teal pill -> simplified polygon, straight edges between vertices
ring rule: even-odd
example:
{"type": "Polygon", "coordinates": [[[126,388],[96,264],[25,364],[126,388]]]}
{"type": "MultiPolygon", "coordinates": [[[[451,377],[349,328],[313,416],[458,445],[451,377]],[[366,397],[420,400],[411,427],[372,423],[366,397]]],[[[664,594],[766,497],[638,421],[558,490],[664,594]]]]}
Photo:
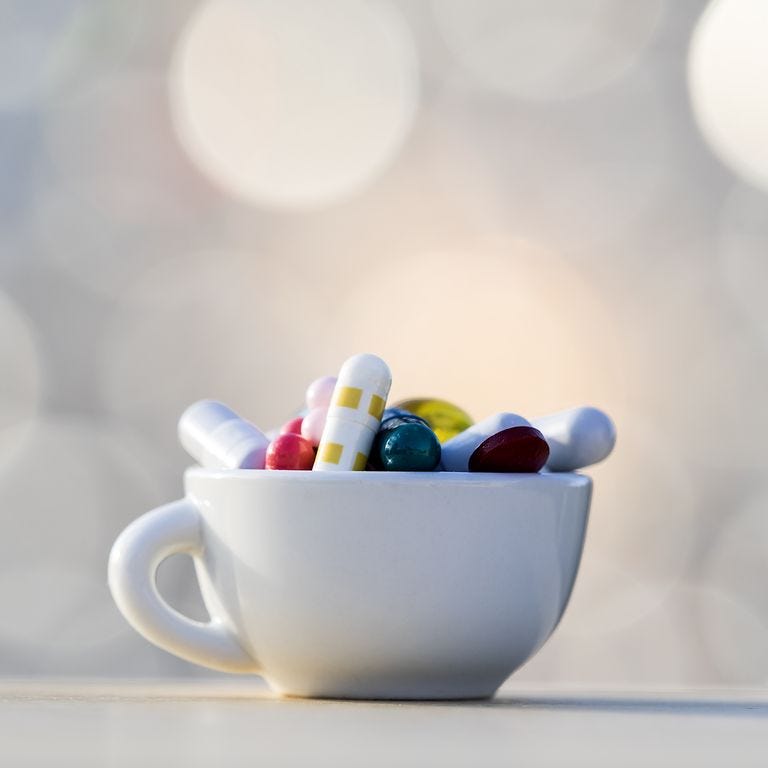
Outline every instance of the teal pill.
{"type": "Polygon", "coordinates": [[[389,471],[433,471],[439,463],[441,455],[440,444],[434,432],[422,423],[402,423],[389,430],[382,430],[377,437],[374,447],[376,463],[380,468],[389,471]]]}

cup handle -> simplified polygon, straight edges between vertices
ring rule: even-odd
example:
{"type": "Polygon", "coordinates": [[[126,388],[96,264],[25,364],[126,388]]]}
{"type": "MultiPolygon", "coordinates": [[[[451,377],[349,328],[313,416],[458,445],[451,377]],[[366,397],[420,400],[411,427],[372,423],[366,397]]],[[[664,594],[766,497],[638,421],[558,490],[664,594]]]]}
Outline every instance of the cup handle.
{"type": "Polygon", "coordinates": [[[192,620],[174,609],[160,596],[156,582],[157,568],[163,560],[174,554],[185,553],[197,559],[203,555],[203,543],[200,513],[191,499],[181,499],[150,511],[130,524],[115,541],[109,557],[109,587],[117,606],[127,621],[148,640],[163,649],[194,663],[222,671],[259,673],[258,665],[244,650],[226,625],[214,616],[208,623],[192,620]]]}

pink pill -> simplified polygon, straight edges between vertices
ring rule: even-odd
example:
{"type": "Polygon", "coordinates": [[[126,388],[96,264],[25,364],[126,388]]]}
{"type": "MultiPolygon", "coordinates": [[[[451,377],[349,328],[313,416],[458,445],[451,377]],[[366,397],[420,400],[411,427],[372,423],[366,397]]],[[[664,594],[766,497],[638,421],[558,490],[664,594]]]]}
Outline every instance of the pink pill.
{"type": "Polygon", "coordinates": [[[269,446],[266,453],[265,467],[269,470],[281,469],[286,470],[311,470],[314,462],[315,452],[311,444],[299,435],[295,434],[281,434],[269,446]]]}
{"type": "Polygon", "coordinates": [[[331,376],[326,376],[314,380],[309,386],[306,392],[306,404],[309,409],[329,406],[331,401],[333,392],[338,378],[331,376]]]}
{"type": "Polygon", "coordinates": [[[302,428],[303,417],[296,417],[285,423],[280,429],[279,434],[301,434],[302,428]]]}
{"type": "Polygon", "coordinates": [[[301,427],[301,435],[314,446],[318,446],[320,442],[327,418],[328,410],[328,406],[323,407],[316,407],[309,411],[303,419],[301,427]]]}

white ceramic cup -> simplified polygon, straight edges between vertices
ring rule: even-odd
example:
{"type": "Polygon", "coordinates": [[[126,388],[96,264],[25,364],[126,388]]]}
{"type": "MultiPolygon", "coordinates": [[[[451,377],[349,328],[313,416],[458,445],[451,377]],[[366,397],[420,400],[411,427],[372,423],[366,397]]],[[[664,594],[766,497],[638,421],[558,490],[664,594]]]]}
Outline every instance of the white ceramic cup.
{"type": "Polygon", "coordinates": [[[408,699],[486,698],[492,695],[504,680],[538,650],[555,628],[570,596],[581,555],[591,494],[591,479],[579,474],[529,474],[236,471],[211,471],[194,468],[185,473],[186,498],[155,509],[130,524],[115,542],[109,561],[109,585],[119,609],[135,629],[158,646],[192,662],[220,670],[261,674],[278,694],[313,697],[408,699]],[[178,552],[192,555],[210,622],[195,622],[170,607],[158,593],[154,575],[161,560],[178,552]]]}

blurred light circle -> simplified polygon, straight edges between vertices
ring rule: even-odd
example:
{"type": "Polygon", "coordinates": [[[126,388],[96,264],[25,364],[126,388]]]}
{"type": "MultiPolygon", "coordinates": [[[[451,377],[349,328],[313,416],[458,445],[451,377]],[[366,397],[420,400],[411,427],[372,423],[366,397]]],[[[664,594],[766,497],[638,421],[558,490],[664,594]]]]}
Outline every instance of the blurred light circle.
{"type": "Polygon", "coordinates": [[[603,87],[626,72],[638,58],[654,33],[664,8],[664,0],[649,0],[639,3],[628,3],[621,0],[546,0],[534,3],[523,0],[488,0],[479,4],[462,0],[433,0],[432,7],[446,44],[462,66],[485,87],[512,96],[535,100],[556,100],[577,97],[603,87]]]}
{"type": "Polygon", "coordinates": [[[94,568],[100,573],[105,563],[104,559],[113,538],[127,522],[160,501],[162,496],[157,476],[151,460],[152,447],[127,431],[104,427],[86,420],[70,417],[37,419],[23,447],[0,471],[0,505],[4,535],[0,541],[0,560],[8,565],[49,560],[76,563],[80,566],[94,568]]]}
{"type": "MultiPolygon", "coordinates": [[[[691,221],[691,231],[674,235],[681,238],[679,248],[649,246],[640,236],[637,241],[637,256],[649,258],[635,261],[632,276],[625,267],[617,285],[614,319],[627,351],[623,364],[627,385],[626,398],[661,430],[661,439],[673,441],[678,459],[696,480],[697,520],[694,530],[700,545],[706,538],[709,526],[721,517],[723,501],[733,488],[743,492],[742,479],[765,466],[763,436],[768,430],[768,409],[760,407],[768,384],[768,360],[761,360],[758,338],[746,328],[728,299],[723,279],[716,274],[714,220],[705,229],[700,221],[691,221]],[[653,248],[664,259],[651,264],[653,248]]],[[[759,280],[752,290],[759,294],[759,280]]],[[[634,424],[639,418],[627,413],[634,424]]]]}
{"type": "Polygon", "coordinates": [[[621,389],[621,368],[611,362],[620,350],[600,297],[569,263],[533,243],[501,239],[433,252],[403,253],[397,257],[378,260],[342,283],[346,269],[342,266],[315,277],[315,288],[334,309],[324,317],[324,334],[315,343],[323,348],[328,360],[340,360],[360,349],[371,349],[385,358],[396,373],[391,397],[440,396],[456,402],[478,419],[503,409],[533,416],[572,402],[608,399],[621,389]],[[392,286],[391,304],[373,298],[372,286],[392,286]]]}
{"type": "Polygon", "coordinates": [[[25,436],[39,409],[41,393],[41,361],[34,331],[29,320],[22,311],[6,294],[0,292],[0,360],[4,361],[0,380],[0,471],[23,444],[25,436]]]}
{"type": "Polygon", "coordinates": [[[621,565],[619,558],[613,558],[611,553],[602,552],[588,542],[568,611],[560,630],[570,636],[595,638],[599,635],[612,634],[631,626],[652,612],[664,601],[671,587],[669,584],[660,584],[639,577],[621,565]]]}
{"type": "Polygon", "coordinates": [[[76,280],[98,293],[114,298],[124,295],[127,287],[150,267],[164,259],[177,256],[199,245],[206,235],[204,227],[211,222],[201,218],[183,199],[160,186],[122,178],[90,180],[42,189],[28,223],[28,237],[52,263],[59,265],[76,280]]]}
{"type": "Polygon", "coordinates": [[[50,657],[85,655],[129,629],[112,604],[105,582],[95,571],[80,567],[76,562],[64,563],[55,561],[60,553],[49,553],[50,560],[9,566],[0,571],[0,600],[13,621],[5,622],[0,629],[0,641],[34,651],[41,656],[35,662],[44,667],[50,657]]]}
{"type": "Polygon", "coordinates": [[[696,600],[696,626],[711,660],[723,682],[732,685],[763,685],[768,679],[768,624],[765,613],[761,615],[751,606],[732,594],[724,593],[713,589],[697,588],[695,592],[696,600]]]}
{"type": "Polygon", "coordinates": [[[47,0],[0,0],[0,109],[23,109],[37,104],[63,91],[80,86],[83,81],[99,79],[119,53],[123,53],[135,40],[143,20],[143,12],[136,3],[125,3],[118,0],[58,0],[52,3],[47,0]]]}
{"type": "Polygon", "coordinates": [[[46,150],[58,183],[76,186],[99,181],[102,186],[100,192],[104,199],[113,203],[111,192],[126,184],[152,185],[178,197],[180,202],[188,202],[206,188],[177,144],[168,105],[166,77],[152,71],[137,73],[132,71],[91,82],[56,105],[55,109],[46,114],[45,133],[46,150]],[[126,130],[126,126],[136,126],[136,130],[126,130]]]}
{"type": "MultiPolygon", "coordinates": [[[[578,100],[551,108],[558,113],[543,120],[536,110],[515,108],[486,100],[467,108],[466,95],[446,88],[434,101],[436,108],[422,117],[422,123],[429,121],[430,141],[421,149],[440,198],[454,199],[465,216],[478,222],[477,226],[532,239],[558,251],[569,253],[613,241],[611,259],[627,259],[625,243],[628,229],[662,210],[665,216],[669,206],[658,201],[674,196],[673,191],[691,183],[681,159],[691,138],[679,128],[674,111],[669,108],[652,77],[645,73],[630,79],[622,88],[604,92],[589,100],[578,100]]],[[[594,262],[602,262],[601,256],[593,255],[594,262]]]]}
{"type": "MultiPolygon", "coordinates": [[[[561,686],[564,682],[594,685],[648,684],[683,685],[701,684],[705,680],[717,681],[717,675],[698,637],[699,629],[694,618],[697,602],[687,585],[678,585],[671,590],[665,599],[650,611],[610,633],[592,632],[571,632],[575,616],[580,609],[570,604],[561,625],[539,654],[514,676],[517,681],[550,681],[561,686]]],[[[611,574],[606,570],[603,587],[612,591],[617,599],[628,582],[620,575],[615,589],[610,582],[611,574]]],[[[582,576],[577,579],[577,590],[582,576]]]]}
{"type": "Polygon", "coordinates": [[[739,510],[729,513],[711,543],[711,550],[704,562],[703,580],[722,593],[751,607],[768,627],[768,555],[768,491],[764,490],[756,494],[739,510]]]}
{"type": "Polygon", "coordinates": [[[604,463],[585,470],[596,481],[583,560],[569,613],[568,627],[574,634],[595,635],[624,629],[656,609],[687,573],[695,550],[696,497],[692,480],[681,458],[680,450],[662,423],[651,420],[647,415],[635,410],[612,413],[617,425],[617,444],[612,454],[604,463]]]}
{"type": "Polygon", "coordinates": [[[4,564],[0,588],[0,597],[15,620],[0,628],[0,638],[9,641],[18,654],[32,648],[37,654],[28,663],[35,669],[54,669],[51,659],[80,659],[87,668],[92,650],[104,646],[126,629],[112,603],[105,581],[106,557],[114,537],[129,520],[160,502],[138,447],[133,446],[126,435],[118,435],[74,420],[38,422],[23,453],[3,472],[0,481],[0,506],[5,512],[2,523],[4,534],[0,547],[0,558],[4,564]]]}
{"type": "Polygon", "coordinates": [[[218,0],[203,4],[192,17],[180,37],[171,70],[170,97],[179,140],[200,169],[230,194],[260,206],[284,208],[313,208],[355,193],[387,167],[399,150],[411,126],[418,100],[418,68],[415,48],[405,22],[393,7],[380,3],[339,0],[317,3],[307,0],[218,0]]]}
{"type": "Polygon", "coordinates": [[[38,197],[45,165],[42,149],[42,136],[46,118],[42,112],[29,110],[17,112],[4,111],[0,107],[0,178],[10,180],[0,185],[0,223],[5,241],[24,227],[29,210],[34,204],[38,197]]]}
{"type": "Polygon", "coordinates": [[[762,335],[763,340],[768,343],[768,304],[765,300],[765,287],[768,282],[768,195],[745,185],[736,185],[723,204],[719,221],[718,256],[720,268],[726,285],[743,315],[762,335]]]}
{"type": "Polygon", "coordinates": [[[106,559],[112,543],[122,528],[131,520],[165,500],[150,446],[131,433],[77,418],[38,418],[21,450],[0,470],[0,505],[3,535],[0,539],[0,600],[13,620],[0,625],[0,640],[21,650],[32,648],[40,655],[33,661],[36,668],[50,668],[49,661],[56,658],[81,659],[87,669],[89,652],[105,646],[128,629],[113,605],[106,584],[106,559]]]}
{"type": "Polygon", "coordinates": [[[1,0],[0,9],[0,107],[6,109],[19,109],[28,106],[44,95],[55,73],[56,58],[60,47],[77,22],[85,0],[68,0],[52,4],[44,0],[1,0]]]}
{"type": "Polygon", "coordinates": [[[285,421],[301,401],[314,369],[312,340],[317,341],[317,320],[324,311],[309,280],[296,280],[301,268],[289,260],[272,256],[221,251],[191,253],[156,264],[131,285],[116,308],[104,362],[103,391],[108,411],[138,429],[178,463],[187,461],[176,440],[176,423],[185,406],[204,397],[222,400],[266,430],[285,421]]]}
{"type": "MultiPolygon", "coordinates": [[[[157,27],[157,20],[148,14],[142,2],[125,3],[121,0],[77,0],[77,11],[62,34],[54,50],[50,70],[57,95],[63,95],[80,89],[85,85],[109,76],[126,64],[126,58],[151,36],[150,32],[157,27]]],[[[50,16],[51,4],[45,3],[45,12],[50,16]]],[[[74,0],[67,0],[71,5],[74,0]]]]}
{"type": "Polygon", "coordinates": [[[578,272],[543,249],[521,242],[472,243],[465,249],[401,254],[387,261],[385,246],[379,255],[376,243],[362,259],[358,247],[308,233],[284,251],[268,253],[201,252],[159,263],[129,287],[117,308],[106,351],[103,392],[110,411],[142,429],[172,455],[181,455],[175,440],[175,423],[186,404],[205,396],[225,400],[266,429],[284,422],[300,403],[309,380],[334,372],[347,356],[365,349],[382,355],[397,372],[393,397],[432,394],[454,399],[477,416],[509,409],[533,415],[584,400],[610,405],[623,388],[619,343],[600,298],[578,272]],[[371,298],[376,287],[390,284],[394,275],[406,277],[409,286],[421,286],[411,300],[398,302],[396,311],[371,298]],[[478,387],[478,374],[492,379],[478,387]],[[499,355],[499,350],[515,350],[515,355],[499,355]]]}
{"type": "Polygon", "coordinates": [[[701,16],[691,40],[688,61],[689,88],[695,117],[704,136],[716,154],[735,172],[752,183],[768,189],[768,47],[765,40],[765,32],[768,27],[768,4],[761,0],[713,0],[701,16]]]}

